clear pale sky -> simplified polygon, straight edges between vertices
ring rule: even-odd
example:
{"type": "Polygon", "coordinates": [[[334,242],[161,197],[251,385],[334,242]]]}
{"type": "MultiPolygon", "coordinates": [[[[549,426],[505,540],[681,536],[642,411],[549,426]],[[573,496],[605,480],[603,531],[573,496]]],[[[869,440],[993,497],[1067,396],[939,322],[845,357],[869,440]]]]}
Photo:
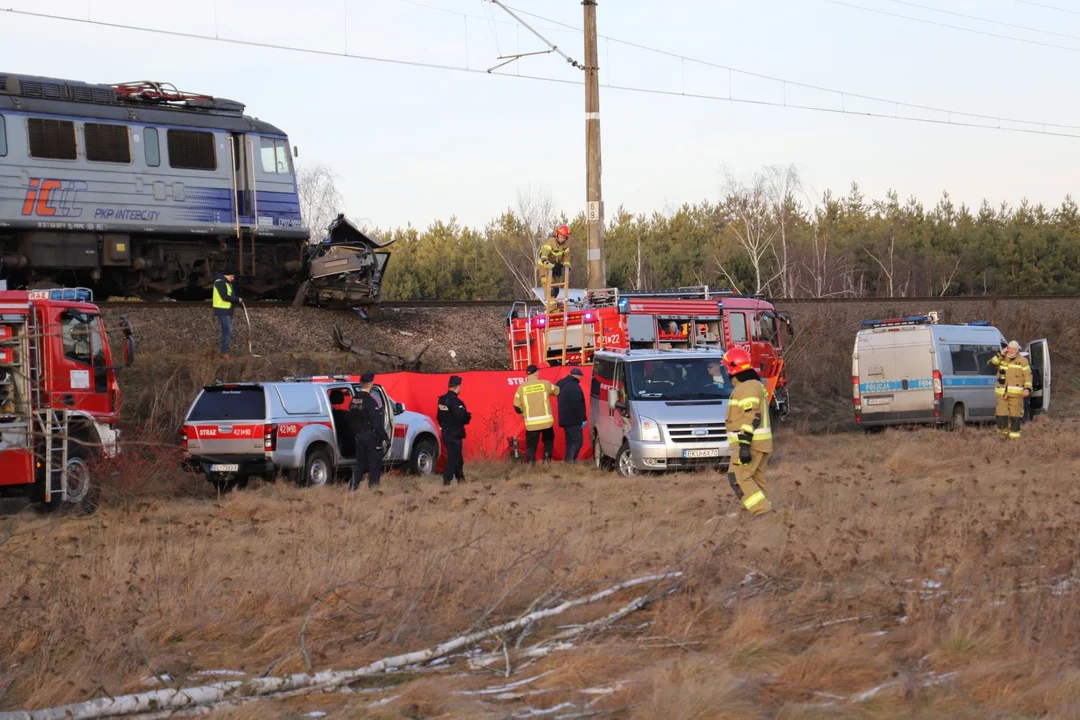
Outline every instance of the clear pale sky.
{"type": "MultiPolygon", "coordinates": [[[[0,12],[0,70],[99,82],[152,79],[246,103],[248,113],[284,128],[300,151],[300,163],[332,166],[350,215],[382,228],[449,218],[480,226],[514,203],[519,188],[550,193],[558,209],[572,216],[585,208],[584,91],[581,86],[408,66],[151,34],[0,12]]],[[[935,13],[887,0],[849,0],[864,7],[1076,48],[1071,51],[962,32],[814,0],[599,0],[600,33],[746,70],[836,89],[930,106],[1080,126],[1075,80],[1080,63],[1080,4],[1073,0],[1045,0],[1078,14],[1051,11],[1012,0],[911,0],[919,4],[1060,33],[1040,34],[935,13]]],[[[721,195],[724,167],[746,179],[764,165],[795,163],[812,198],[828,189],[844,195],[854,179],[868,197],[881,197],[889,187],[932,206],[946,189],[957,202],[1017,202],[1024,198],[1054,206],[1073,190],[1080,140],[602,89],[603,187],[608,217],[621,205],[634,212],[664,211],[721,195]]],[[[125,0],[5,0],[0,7],[213,36],[481,69],[495,65],[497,54],[544,49],[542,44],[495,6],[481,0],[416,0],[449,13],[399,0],[192,0],[171,3],[125,0]]],[[[600,40],[601,82],[683,92],[728,95],[728,73],[600,40]]],[[[553,54],[522,59],[502,70],[576,81],[583,75],[553,54]]],[[[509,5],[581,27],[580,0],[510,0],[509,5]]],[[[734,75],[733,96],[784,102],[784,89],[775,83],[734,75]]],[[[582,35],[527,17],[573,58],[583,60],[582,35]]],[[[840,96],[788,87],[786,101],[839,108],[840,96]]],[[[890,113],[894,108],[846,100],[846,107],[890,113]]]]}

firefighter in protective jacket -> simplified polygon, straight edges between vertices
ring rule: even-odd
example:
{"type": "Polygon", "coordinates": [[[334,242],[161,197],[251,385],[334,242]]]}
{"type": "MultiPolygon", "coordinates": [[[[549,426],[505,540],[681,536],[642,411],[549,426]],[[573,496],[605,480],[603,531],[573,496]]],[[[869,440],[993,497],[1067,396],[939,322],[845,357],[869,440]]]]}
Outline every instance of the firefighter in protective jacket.
{"type": "Polygon", "coordinates": [[[556,298],[559,292],[559,287],[551,288],[552,282],[562,282],[564,271],[568,272],[570,267],[569,228],[565,225],[561,225],[555,232],[555,237],[541,247],[537,263],[540,267],[545,269],[546,273],[543,282],[548,312],[552,312],[557,306],[556,298]]]}
{"type": "Polygon", "coordinates": [[[726,424],[732,455],[729,481],[736,495],[753,517],[771,511],[772,506],[767,494],[768,490],[765,473],[769,455],[773,450],[767,390],[753,366],[749,354],[741,348],[732,348],[725,353],[723,361],[735,386],[728,402],[726,424]]]}
{"type": "Polygon", "coordinates": [[[548,381],[540,378],[536,365],[529,365],[526,371],[527,376],[523,384],[517,388],[513,400],[515,411],[523,417],[526,430],[526,462],[530,464],[535,463],[535,456],[539,441],[543,440],[543,457],[545,461],[551,461],[554,442],[554,415],[548,398],[559,395],[561,389],[548,381]]]}
{"type": "Polygon", "coordinates": [[[995,392],[997,396],[996,419],[999,434],[1017,440],[1021,434],[1021,427],[1024,414],[1024,399],[1030,395],[1033,385],[1032,372],[1028,360],[1020,354],[1020,344],[1013,340],[999,353],[989,360],[989,364],[997,369],[997,381],[995,392]]]}

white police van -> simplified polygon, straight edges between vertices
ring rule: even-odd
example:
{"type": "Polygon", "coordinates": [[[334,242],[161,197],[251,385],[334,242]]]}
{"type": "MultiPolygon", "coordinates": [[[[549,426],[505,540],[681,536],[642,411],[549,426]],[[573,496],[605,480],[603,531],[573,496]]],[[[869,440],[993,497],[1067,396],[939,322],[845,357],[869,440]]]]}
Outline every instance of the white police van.
{"type": "MultiPolygon", "coordinates": [[[[966,424],[994,422],[997,399],[994,390],[997,372],[988,362],[1008,344],[1001,332],[985,321],[959,325],[938,324],[938,314],[933,312],[926,315],[865,321],[856,336],[852,362],[852,387],[856,422],[867,428],[911,424],[940,424],[962,429],[966,424]]],[[[1048,411],[1050,399],[1051,367],[1047,339],[1030,342],[1026,350],[1033,373],[1033,390],[1029,404],[1032,414],[1048,411]]]]}

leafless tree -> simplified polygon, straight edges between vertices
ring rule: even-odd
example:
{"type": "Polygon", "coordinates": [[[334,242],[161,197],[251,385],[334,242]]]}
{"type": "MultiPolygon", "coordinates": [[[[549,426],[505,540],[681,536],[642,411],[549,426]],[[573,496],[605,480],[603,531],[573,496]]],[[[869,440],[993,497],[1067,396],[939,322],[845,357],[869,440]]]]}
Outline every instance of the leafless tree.
{"type": "Polygon", "coordinates": [[[830,255],[830,232],[823,228],[819,213],[819,221],[811,237],[810,245],[807,249],[810,254],[809,260],[800,264],[804,272],[792,276],[801,290],[811,297],[823,298],[853,294],[850,279],[852,271],[846,264],[843,254],[834,252],[830,255]]]}
{"type": "Polygon", "coordinates": [[[802,192],[802,186],[796,165],[781,166],[777,165],[764,168],[762,175],[764,190],[767,196],[777,238],[771,249],[776,262],[782,297],[792,297],[794,285],[792,274],[792,264],[789,259],[789,236],[792,222],[798,211],[797,195],[802,192]]]}
{"type": "Polygon", "coordinates": [[[939,268],[940,274],[940,288],[939,297],[944,297],[954,282],[957,273],[963,257],[963,252],[957,256],[956,261],[950,274],[946,275],[944,267],[939,268]]]}
{"type": "Polygon", "coordinates": [[[297,166],[297,186],[301,214],[305,225],[311,233],[311,240],[317,242],[321,240],[328,226],[334,218],[343,211],[343,199],[337,188],[338,175],[327,165],[318,164],[311,166],[297,166]]]}
{"type": "Polygon", "coordinates": [[[732,221],[725,226],[725,231],[747,255],[753,269],[755,278],[755,292],[760,292],[777,277],[763,278],[767,258],[778,235],[778,229],[774,220],[767,179],[763,173],[756,174],[750,185],[741,184],[732,174],[726,173],[725,204],[732,221]]]}
{"type": "Polygon", "coordinates": [[[504,228],[510,235],[505,243],[497,242],[493,244],[495,250],[517,282],[530,297],[540,282],[540,274],[537,259],[542,246],[551,233],[555,217],[554,204],[549,192],[527,188],[518,190],[513,228],[504,228]]]}

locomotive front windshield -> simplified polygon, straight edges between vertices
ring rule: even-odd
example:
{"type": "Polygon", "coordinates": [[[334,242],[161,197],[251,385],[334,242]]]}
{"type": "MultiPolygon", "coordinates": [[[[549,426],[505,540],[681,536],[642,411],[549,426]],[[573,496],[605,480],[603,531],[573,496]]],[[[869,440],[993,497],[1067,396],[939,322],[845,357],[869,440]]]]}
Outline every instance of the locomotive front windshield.
{"type": "Polygon", "coordinates": [[[719,358],[679,358],[628,363],[628,380],[630,397],[645,400],[705,400],[729,398],[733,389],[733,385],[719,358]]]}

